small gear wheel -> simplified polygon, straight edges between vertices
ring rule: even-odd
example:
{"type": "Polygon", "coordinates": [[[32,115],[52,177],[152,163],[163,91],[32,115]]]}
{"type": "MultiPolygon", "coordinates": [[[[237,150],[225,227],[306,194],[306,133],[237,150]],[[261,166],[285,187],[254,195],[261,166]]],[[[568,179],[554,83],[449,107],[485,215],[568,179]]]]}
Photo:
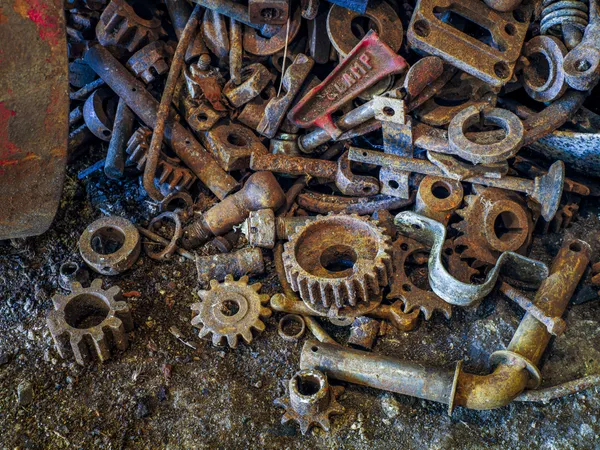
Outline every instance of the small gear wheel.
{"type": "Polygon", "coordinates": [[[286,244],[283,259],[287,279],[294,291],[299,292],[302,299],[311,309],[326,313],[346,307],[354,307],[381,298],[382,288],[386,286],[392,273],[391,250],[391,240],[376,223],[356,215],[329,215],[308,223],[298,229],[286,244]]]}
{"type": "Polygon", "coordinates": [[[463,220],[451,226],[462,234],[455,239],[455,246],[467,247],[461,254],[461,259],[475,259],[475,265],[494,265],[502,252],[510,251],[525,254],[532,240],[533,226],[532,215],[523,199],[519,194],[501,189],[477,187],[477,194],[465,196],[464,201],[466,206],[456,212],[463,220]]]}
{"type": "MultiPolygon", "coordinates": [[[[418,286],[413,282],[409,273],[407,272],[409,259],[414,258],[416,262],[422,262],[427,263],[428,258],[424,258],[420,257],[423,253],[428,252],[429,248],[413,239],[400,235],[393,245],[393,261],[394,273],[391,280],[391,288],[388,298],[393,299],[401,299],[404,303],[404,312],[409,313],[415,310],[422,310],[426,320],[430,319],[434,311],[442,312],[446,318],[450,318],[452,314],[452,306],[442,299],[431,290],[424,289],[418,286]]],[[[425,283],[429,284],[425,275],[425,283]]]]}
{"type": "Polygon", "coordinates": [[[346,409],[336,400],[345,390],[340,386],[330,386],[326,375],[316,370],[303,370],[298,372],[290,379],[288,396],[281,397],[275,400],[274,404],[286,409],[281,421],[284,424],[291,420],[295,421],[299,424],[302,434],[306,434],[313,425],[318,425],[326,431],[330,431],[330,415],[343,413],[346,409]]]}
{"type": "Polygon", "coordinates": [[[192,326],[202,326],[198,336],[203,338],[212,332],[213,346],[221,345],[225,338],[231,348],[236,348],[240,336],[249,345],[253,339],[252,329],[260,332],[264,331],[265,325],[260,319],[270,317],[272,311],[262,305],[269,301],[269,296],[258,294],[261,287],[260,283],[248,285],[248,277],[244,276],[237,281],[231,275],[227,275],[223,283],[214,280],[210,281],[210,290],[200,290],[199,295],[202,301],[191,305],[191,309],[198,314],[192,320],[192,326]]]}
{"type": "Polygon", "coordinates": [[[81,284],[77,282],[71,284],[71,292],[68,296],[58,295],[53,296],[54,310],[47,315],[47,324],[60,356],[66,358],[72,354],[78,364],[83,365],[94,360],[94,354],[101,363],[111,356],[110,348],[111,344],[121,350],[125,350],[128,346],[128,339],[127,332],[133,330],[133,323],[129,307],[122,299],[119,286],[114,286],[106,290],[102,290],[102,280],[94,279],[89,288],[83,288],[81,284]]]}
{"type": "Polygon", "coordinates": [[[112,0],[102,13],[96,27],[96,36],[102,46],[114,45],[125,48],[132,53],[149,43],[168,35],[162,27],[158,9],[149,2],[137,2],[130,4],[125,0],[112,0]]]}
{"type": "MultiPolygon", "coordinates": [[[[167,156],[164,152],[161,152],[155,176],[157,184],[167,186],[169,192],[176,190],[188,190],[197,179],[196,175],[188,169],[182,166],[180,159],[167,156]]],[[[141,126],[133,133],[128,142],[126,152],[129,156],[129,160],[137,166],[138,170],[143,171],[147,160],[147,153],[149,148],[152,135],[152,131],[147,127],[141,126]]]]}

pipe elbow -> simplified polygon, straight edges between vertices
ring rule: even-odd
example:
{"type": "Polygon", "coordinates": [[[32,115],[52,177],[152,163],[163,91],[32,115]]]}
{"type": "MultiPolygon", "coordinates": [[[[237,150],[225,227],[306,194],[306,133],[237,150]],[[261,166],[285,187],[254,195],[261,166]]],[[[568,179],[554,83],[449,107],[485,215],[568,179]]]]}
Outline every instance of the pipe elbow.
{"type": "Polygon", "coordinates": [[[528,371],[521,366],[515,366],[500,364],[496,368],[490,375],[477,375],[461,372],[458,377],[454,402],[455,406],[461,406],[472,409],[482,410],[493,409],[505,406],[514,400],[526,387],[529,381],[530,376],[528,371]]]}

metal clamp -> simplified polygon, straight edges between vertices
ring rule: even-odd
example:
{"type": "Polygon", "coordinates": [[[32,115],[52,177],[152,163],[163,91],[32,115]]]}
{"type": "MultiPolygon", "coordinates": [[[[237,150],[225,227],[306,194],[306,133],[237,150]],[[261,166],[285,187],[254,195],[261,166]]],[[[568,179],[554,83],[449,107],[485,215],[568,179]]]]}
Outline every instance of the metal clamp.
{"type": "Polygon", "coordinates": [[[444,266],[442,260],[442,251],[446,236],[446,227],[441,223],[409,211],[400,212],[395,218],[394,222],[400,233],[425,244],[431,247],[428,266],[429,270],[429,280],[432,290],[440,297],[448,303],[459,306],[470,306],[481,300],[492,291],[501,272],[513,278],[530,283],[539,283],[549,275],[548,267],[543,263],[523,256],[513,252],[503,252],[498,259],[497,263],[490,271],[482,284],[472,284],[461,282],[451,275],[444,266]]]}

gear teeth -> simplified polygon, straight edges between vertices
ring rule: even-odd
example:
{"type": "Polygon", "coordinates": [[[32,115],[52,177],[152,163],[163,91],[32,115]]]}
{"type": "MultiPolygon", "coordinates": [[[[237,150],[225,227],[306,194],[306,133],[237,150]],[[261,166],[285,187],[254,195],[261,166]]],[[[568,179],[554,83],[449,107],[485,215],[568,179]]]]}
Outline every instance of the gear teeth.
{"type": "Polygon", "coordinates": [[[125,48],[132,53],[140,49],[142,46],[166,36],[166,32],[161,26],[161,20],[157,16],[157,10],[153,9],[149,11],[153,16],[150,20],[146,20],[137,15],[133,8],[124,0],[112,0],[103,11],[96,27],[96,36],[101,45],[106,46],[114,45],[125,48]]]}
{"type": "Polygon", "coordinates": [[[305,434],[314,426],[319,426],[325,431],[329,431],[331,427],[330,415],[345,413],[345,409],[337,400],[343,391],[343,387],[331,386],[329,385],[324,374],[315,370],[301,371],[294,375],[288,386],[288,392],[286,396],[275,399],[273,404],[285,409],[280,422],[283,424],[293,421],[297,422],[302,433],[305,434]],[[303,373],[310,372],[318,375],[321,379],[325,379],[325,386],[320,388],[318,393],[311,395],[311,399],[307,401],[307,397],[293,390],[292,385],[293,379],[303,374],[303,373]],[[292,403],[292,395],[295,401],[292,403]],[[292,405],[296,405],[295,409],[292,405]]]}
{"type": "Polygon", "coordinates": [[[404,312],[409,313],[415,310],[420,310],[423,314],[426,320],[430,319],[436,310],[444,314],[446,318],[451,318],[452,306],[431,291],[421,289],[415,285],[407,274],[405,269],[406,261],[410,255],[427,249],[427,247],[413,239],[404,236],[400,236],[393,244],[394,252],[394,262],[393,260],[394,273],[391,279],[391,289],[388,295],[388,299],[400,299],[404,304],[404,312]]]}
{"type": "Polygon", "coordinates": [[[60,356],[64,358],[72,355],[78,364],[85,365],[95,360],[103,362],[111,357],[111,346],[124,351],[128,346],[128,337],[127,333],[133,329],[133,322],[129,306],[121,298],[120,289],[116,286],[106,290],[102,290],[102,280],[95,278],[87,289],[77,283],[69,296],[57,295],[53,297],[54,310],[49,312],[47,319],[47,324],[60,356]],[[90,321],[96,324],[89,326],[84,325],[90,321]]]}
{"type": "Polygon", "coordinates": [[[232,348],[236,348],[240,338],[249,345],[253,339],[252,329],[261,332],[265,330],[265,325],[259,318],[271,316],[271,310],[263,305],[269,302],[269,295],[257,293],[261,287],[260,283],[248,285],[248,277],[243,277],[236,282],[232,275],[227,275],[222,284],[213,279],[209,282],[211,289],[207,291],[201,291],[200,297],[202,301],[191,305],[191,309],[198,314],[191,320],[192,326],[203,326],[199,332],[199,337],[204,338],[212,334],[212,344],[218,346],[225,342],[232,348]],[[233,311],[232,304],[237,304],[237,309],[233,311]],[[231,311],[230,315],[225,311],[231,311]]]}
{"type": "MultiPolygon", "coordinates": [[[[156,181],[161,185],[166,184],[170,191],[178,189],[189,189],[195,182],[197,178],[190,170],[180,165],[178,160],[174,158],[170,158],[161,152],[155,175],[156,181]]],[[[152,133],[150,129],[141,125],[132,135],[128,142],[126,152],[129,156],[129,161],[135,163],[138,170],[143,171],[147,160],[147,153],[149,149],[152,133]]]]}
{"type": "MultiPolygon", "coordinates": [[[[392,272],[391,249],[391,240],[377,224],[356,214],[348,215],[329,214],[325,216],[317,216],[316,220],[298,228],[291,238],[284,246],[283,262],[287,280],[294,291],[300,293],[300,297],[310,306],[323,309],[351,307],[355,307],[362,303],[368,303],[379,295],[383,286],[387,285],[392,272]],[[307,236],[315,235],[328,236],[323,230],[329,227],[338,234],[331,238],[331,244],[326,249],[322,239],[314,238],[314,245],[323,249],[322,255],[329,249],[337,246],[349,248],[353,252],[369,249],[360,254],[348,254],[349,258],[353,256],[353,269],[345,276],[328,276],[320,261],[311,262],[320,275],[313,274],[299,263],[297,257],[306,252],[307,236]],[[365,237],[361,240],[357,239],[357,235],[365,237]],[[297,244],[302,240],[302,248],[297,244]],[[346,239],[348,244],[343,244],[346,239]]],[[[332,250],[332,258],[345,258],[343,251],[350,252],[343,248],[332,250]]]]}

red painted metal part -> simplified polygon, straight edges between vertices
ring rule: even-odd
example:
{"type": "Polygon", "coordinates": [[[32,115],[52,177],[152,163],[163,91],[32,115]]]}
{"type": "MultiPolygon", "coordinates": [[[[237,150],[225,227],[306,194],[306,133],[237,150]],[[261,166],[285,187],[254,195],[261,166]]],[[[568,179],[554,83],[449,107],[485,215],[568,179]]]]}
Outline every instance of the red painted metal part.
{"type": "Polygon", "coordinates": [[[41,234],[49,228],[57,209],[61,194],[67,155],[67,145],[69,105],[68,92],[68,65],[62,0],[7,0],[0,3],[0,240],[41,234]]]}
{"type": "Polygon", "coordinates": [[[331,114],[343,105],[357,96],[363,91],[388,75],[401,72],[407,67],[407,62],[391,48],[381,40],[376,32],[370,31],[324,81],[303,97],[290,112],[288,116],[291,122],[303,128],[307,128],[316,125],[324,129],[332,138],[336,138],[343,133],[333,122],[331,114]]]}

